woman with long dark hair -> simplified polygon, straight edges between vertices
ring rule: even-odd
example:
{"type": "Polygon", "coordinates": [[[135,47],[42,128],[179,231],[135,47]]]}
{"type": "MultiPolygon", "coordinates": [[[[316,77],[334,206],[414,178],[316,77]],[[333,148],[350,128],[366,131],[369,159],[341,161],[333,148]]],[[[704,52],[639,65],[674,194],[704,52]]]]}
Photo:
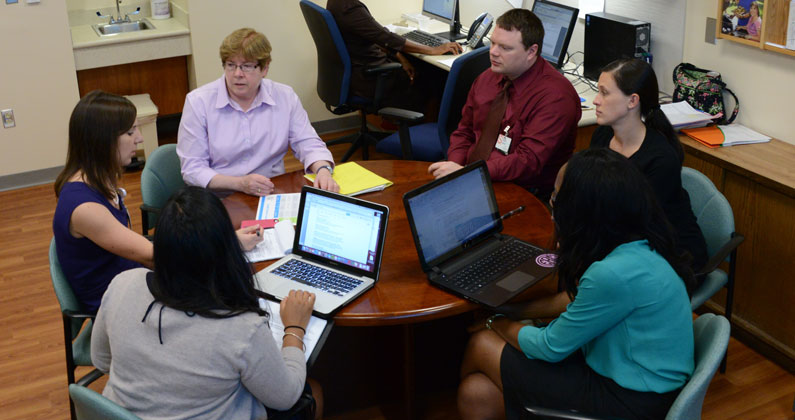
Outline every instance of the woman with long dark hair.
{"type": "Polygon", "coordinates": [[[220,200],[208,190],[197,187],[185,187],[170,198],[160,214],[154,240],[154,272],[143,268],[126,271],[114,278],[104,295],[92,334],[91,351],[93,365],[111,375],[102,394],[143,418],[203,418],[246,419],[267,417],[265,406],[282,411],[292,406],[305,388],[306,371],[303,338],[315,300],[315,294],[294,290],[281,302],[280,313],[285,329],[282,347],[278,347],[269,326],[269,314],[259,306],[263,293],[255,289],[254,277],[226,211],[220,200]]]}
{"type": "Polygon", "coordinates": [[[641,59],[620,59],[610,63],[603,69],[598,82],[599,90],[594,100],[598,127],[592,136],[591,147],[607,147],[629,158],[649,181],[668,220],[673,225],[677,238],[678,246],[692,256],[690,264],[695,272],[703,268],[708,259],[705,240],[692,211],[689,196],[681,182],[681,171],[684,153],[676,133],[660,107],[657,78],[651,66],[641,59]]]}
{"type": "Polygon", "coordinates": [[[582,413],[631,419],[658,419],[663,417],[694,369],[692,318],[687,290],[693,286],[693,274],[675,249],[673,235],[645,179],[626,158],[606,148],[585,150],[573,156],[557,181],[552,199],[554,220],[559,242],[559,277],[569,298],[546,309],[561,314],[545,327],[535,327],[498,315],[490,317],[484,329],[474,334],[465,352],[458,403],[462,418],[518,418],[524,405],[577,410],[582,413]]]}
{"type": "MultiPolygon", "coordinates": [[[[61,267],[75,294],[86,312],[96,312],[102,295],[113,277],[125,270],[142,266],[153,267],[152,245],[146,238],[130,229],[130,217],[124,203],[126,191],[118,185],[124,168],[129,164],[143,138],[136,123],[136,107],[124,97],[97,90],[86,95],[77,103],[70,117],[68,150],[65,166],[55,181],[54,188],[58,201],[53,220],[53,229],[58,257],[61,267]]],[[[238,237],[245,249],[252,249],[262,238],[255,233],[256,227],[238,230],[238,237]]]]}

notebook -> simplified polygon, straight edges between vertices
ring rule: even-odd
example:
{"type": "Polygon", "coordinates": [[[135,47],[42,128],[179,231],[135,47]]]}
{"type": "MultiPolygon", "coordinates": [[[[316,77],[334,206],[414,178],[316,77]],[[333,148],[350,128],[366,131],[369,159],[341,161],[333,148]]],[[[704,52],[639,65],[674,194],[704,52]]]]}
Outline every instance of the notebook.
{"type": "Polygon", "coordinates": [[[316,294],[314,313],[323,318],[328,318],[337,310],[373,286],[378,279],[389,213],[388,207],[378,204],[310,187],[304,186],[301,193],[295,234],[291,253],[256,274],[257,288],[278,300],[283,299],[292,289],[309,291],[316,294]]]}
{"type": "Polygon", "coordinates": [[[407,193],[402,197],[422,269],[426,272],[431,283],[465,298],[492,307],[501,305],[554,271],[556,259],[555,254],[508,235],[501,234],[503,226],[487,167],[484,161],[479,161],[407,193]]]}

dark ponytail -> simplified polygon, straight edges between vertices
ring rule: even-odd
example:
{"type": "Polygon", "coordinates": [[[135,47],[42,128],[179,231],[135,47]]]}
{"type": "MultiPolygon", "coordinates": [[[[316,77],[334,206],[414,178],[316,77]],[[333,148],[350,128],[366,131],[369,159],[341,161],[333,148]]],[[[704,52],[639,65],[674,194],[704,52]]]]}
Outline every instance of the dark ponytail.
{"type": "Polygon", "coordinates": [[[658,83],[655,73],[650,64],[640,59],[633,59],[623,58],[611,62],[603,68],[601,72],[611,72],[620,90],[626,95],[637,94],[640,100],[640,112],[646,127],[653,129],[661,133],[675,151],[681,163],[684,158],[684,152],[678,137],[670,122],[660,108],[658,83]]]}

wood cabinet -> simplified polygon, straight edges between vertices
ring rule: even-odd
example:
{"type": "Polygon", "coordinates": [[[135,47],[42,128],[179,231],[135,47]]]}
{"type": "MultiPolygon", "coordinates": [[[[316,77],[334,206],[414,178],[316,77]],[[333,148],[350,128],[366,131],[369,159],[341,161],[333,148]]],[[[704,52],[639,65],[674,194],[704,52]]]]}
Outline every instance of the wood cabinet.
{"type": "Polygon", "coordinates": [[[98,89],[121,95],[130,95],[147,93],[158,108],[158,118],[165,116],[182,113],[185,98],[189,90],[188,83],[187,56],[174,57],[77,71],[77,75],[80,97],[93,90],[98,89]]]}
{"type": "MultiPolygon", "coordinates": [[[[710,178],[731,204],[734,213],[736,230],[747,238],[740,246],[737,252],[732,334],[770,359],[795,372],[795,304],[795,211],[795,146],[774,139],[769,143],[713,149],[709,149],[686,137],[680,137],[686,153],[684,165],[699,170],[710,178]]],[[[726,295],[722,292],[706,303],[707,309],[722,314],[726,295]]]]}
{"type": "Polygon", "coordinates": [[[724,39],[791,56],[795,56],[795,51],[769,44],[770,43],[781,45],[786,45],[790,0],[764,0],[758,2],[762,4],[762,20],[761,33],[759,39],[747,39],[741,36],[722,30],[723,26],[721,23],[725,12],[730,3],[739,1],[739,5],[747,10],[751,3],[746,0],[718,0],[718,9],[717,18],[718,22],[716,30],[717,38],[724,39]]]}

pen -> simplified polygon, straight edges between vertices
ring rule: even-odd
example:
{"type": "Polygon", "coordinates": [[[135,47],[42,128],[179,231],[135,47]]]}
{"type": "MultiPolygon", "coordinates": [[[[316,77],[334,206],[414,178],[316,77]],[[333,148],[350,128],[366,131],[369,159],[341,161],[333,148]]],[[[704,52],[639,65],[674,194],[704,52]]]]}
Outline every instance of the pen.
{"type": "Polygon", "coordinates": [[[504,220],[517,214],[525,210],[525,207],[526,206],[522,205],[517,208],[513,210],[508,212],[500,217],[500,220],[504,220]]]}
{"type": "Polygon", "coordinates": [[[262,227],[263,226],[259,225],[257,227],[256,233],[258,237],[261,236],[260,230],[261,232],[262,227]]]}

